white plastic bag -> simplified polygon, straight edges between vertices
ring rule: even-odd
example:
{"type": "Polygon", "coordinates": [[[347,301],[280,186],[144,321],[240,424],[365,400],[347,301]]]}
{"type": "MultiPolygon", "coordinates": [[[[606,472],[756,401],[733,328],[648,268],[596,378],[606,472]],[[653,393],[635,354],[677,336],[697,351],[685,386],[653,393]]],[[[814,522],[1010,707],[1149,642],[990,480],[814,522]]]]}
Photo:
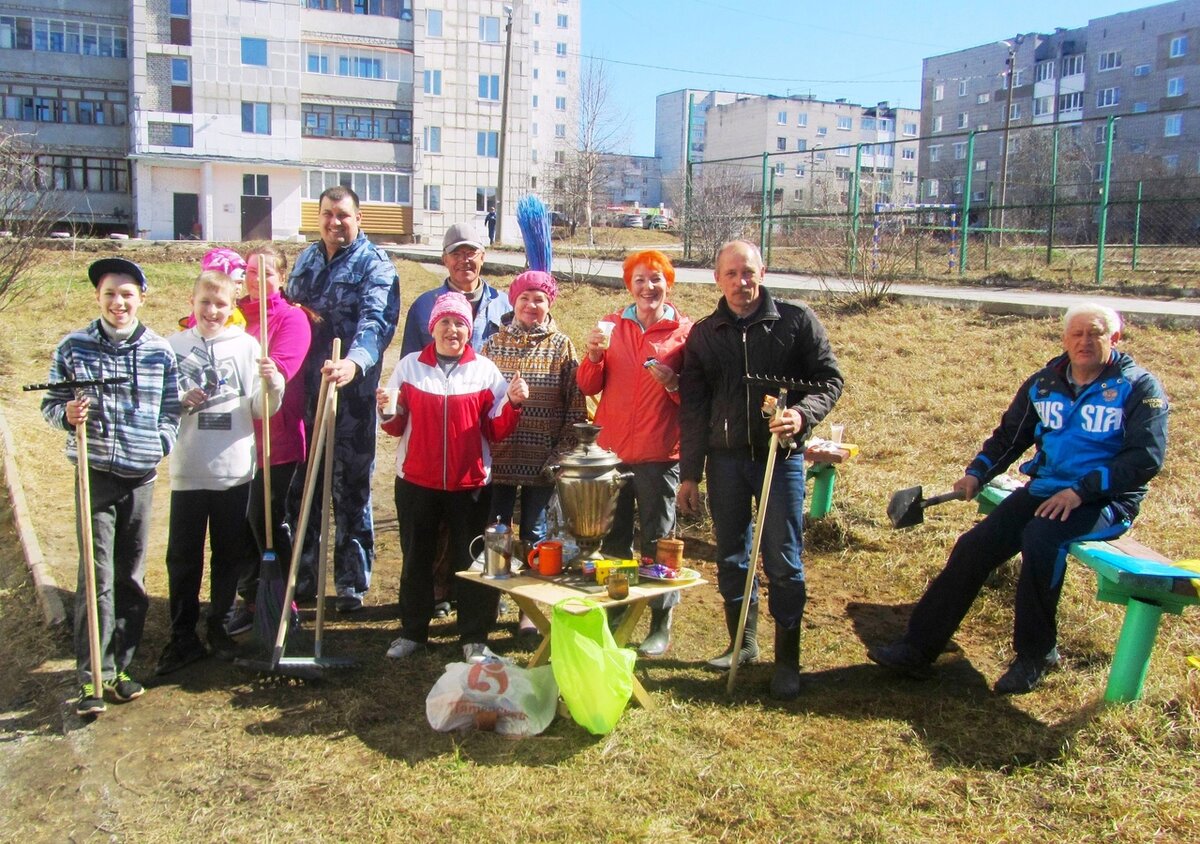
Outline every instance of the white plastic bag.
{"type": "Polygon", "coordinates": [[[433,729],[444,732],[467,729],[491,729],[502,735],[519,737],[540,734],[550,723],[556,714],[558,691],[551,666],[547,665],[527,670],[495,659],[476,664],[457,662],[449,664],[428,695],[426,703],[427,718],[433,729]]]}

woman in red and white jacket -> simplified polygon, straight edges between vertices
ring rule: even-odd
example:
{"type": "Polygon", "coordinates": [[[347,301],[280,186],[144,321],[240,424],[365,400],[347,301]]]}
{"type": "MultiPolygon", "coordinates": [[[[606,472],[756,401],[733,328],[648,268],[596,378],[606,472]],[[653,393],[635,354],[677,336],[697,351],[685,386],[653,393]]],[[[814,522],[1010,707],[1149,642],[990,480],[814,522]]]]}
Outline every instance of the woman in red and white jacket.
{"type": "MultiPolygon", "coordinates": [[[[503,440],[516,428],[529,388],[518,372],[510,384],[491,361],[476,354],[469,344],[472,318],[471,304],[461,293],[449,292],[438,297],[429,318],[432,344],[401,359],[386,387],[376,391],[383,431],[400,438],[396,454],[395,500],[403,558],[400,588],[401,635],[391,643],[386,656],[400,660],[426,647],[434,605],[433,570],[440,524],[446,524],[450,543],[448,555],[456,572],[471,566],[470,541],[485,529],[490,506],[491,444],[503,440]],[[387,413],[391,390],[397,391],[395,414],[387,413]]],[[[477,663],[495,655],[486,647],[488,632],[495,621],[499,592],[483,585],[464,581],[458,584],[458,633],[465,660],[477,663]]]]}

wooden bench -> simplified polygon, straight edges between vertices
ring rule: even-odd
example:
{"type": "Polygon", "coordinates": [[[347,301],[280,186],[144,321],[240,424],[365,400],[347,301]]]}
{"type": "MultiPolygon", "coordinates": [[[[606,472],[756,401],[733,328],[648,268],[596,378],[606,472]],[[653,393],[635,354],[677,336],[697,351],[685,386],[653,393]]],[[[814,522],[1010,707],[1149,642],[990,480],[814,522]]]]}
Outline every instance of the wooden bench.
{"type": "Polygon", "coordinates": [[[813,520],[824,518],[832,507],[838,466],[854,458],[858,453],[859,449],[857,445],[844,443],[834,447],[826,441],[820,441],[808,447],[805,452],[805,459],[808,464],[807,477],[813,479],[813,491],[809,499],[808,519],[813,520]]]}
{"type": "MultiPolygon", "coordinates": [[[[1125,615],[1114,652],[1105,694],[1106,702],[1132,702],[1141,699],[1144,683],[1163,612],[1181,614],[1186,606],[1200,604],[1199,574],[1176,566],[1168,558],[1127,536],[1105,542],[1088,541],[1071,543],[1069,554],[1097,573],[1097,600],[1126,606],[1125,615]]],[[[979,513],[990,513],[1010,492],[1005,489],[985,484],[977,496],[979,513]]]]}

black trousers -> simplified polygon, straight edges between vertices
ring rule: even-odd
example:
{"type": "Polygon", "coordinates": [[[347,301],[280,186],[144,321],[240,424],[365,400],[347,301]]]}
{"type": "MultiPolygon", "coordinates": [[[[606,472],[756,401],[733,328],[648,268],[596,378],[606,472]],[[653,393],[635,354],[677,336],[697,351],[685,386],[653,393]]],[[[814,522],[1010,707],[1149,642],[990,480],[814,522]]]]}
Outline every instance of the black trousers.
{"type": "Polygon", "coordinates": [[[932,661],[942,652],[980,592],[989,574],[1019,551],[1022,561],[1016,592],[1013,647],[1016,654],[1035,659],[1047,657],[1057,642],[1056,612],[1066,567],[1067,550],[1073,541],[1114,539],[1128,528],[1128,523],[1116,518],[1111,507],[1096,503],[1080,505],[1065,521],[1036,517],[1033,512],[1044,500],[1021,488],[1009,495],[991,514],[959,537],[942,572],[931,583],[912,613],[905,639],[932,661]]]}
{"type": "MultiPolygon", "coordinates": [[[[248,533],[247,547],[252,552],[242,561],[238,579],[237,593],[246,603],[253,604],[256,597],[261,554],[266,549],[263,478],[261,466],[257,471],[250,490],[246,529],[248,533]]],[[[286,521],[286,505],[289,486],[298,468],[302,469],[305,465],[301,461],[271,466],[272,504],[272,545],[282,571],[286,577],[292,556],[292,547],[290,531],[286,521]]]]}
{"type": "Polygon", "coordinates": [[[167,565],[172,636],[185,638],[194,635],[199,616],[199,598],[204,566],[205,535],[208,534],[211,551],[210,576],[210,605],[207,622],[210,628],[221,625],[234,599],[239,574],[246,556],[246,515],[251,484],[247,482],[225,490],[194,490],[172,491],[166,561],[167,565]]]}
{"type": "MultiPolygon", "coordinates": [[[[403,561],[399,598],[402,636],[413,641],[426,642],[434,603],[434,583],[433,570],[437,549],[439,528],[444,525],[448,534],[447,556],[455,572],[467,569],[471,564],[470,544],[473,538],[483,533],[490,508],[491,488],[452,492],[426,488],[397,477],[395,483],[395,500],[403,561]]],[[[496,617],[499,597],[498,591],[476,583],[460,581],[456,583],[458,632],[461,644],[485,642],[496,617]]]]}

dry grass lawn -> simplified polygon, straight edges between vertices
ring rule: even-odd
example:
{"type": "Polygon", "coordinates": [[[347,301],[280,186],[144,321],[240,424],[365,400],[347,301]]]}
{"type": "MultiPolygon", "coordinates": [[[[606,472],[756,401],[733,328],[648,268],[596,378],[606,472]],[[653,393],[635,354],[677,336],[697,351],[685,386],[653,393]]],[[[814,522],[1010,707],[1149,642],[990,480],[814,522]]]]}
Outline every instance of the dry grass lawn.
{"type": "MultiPolygon", "coordinates": [[[[1200,683],[1184,657],[1200,651],[1200,612],[1165,617],[1141,704],[1106,708],[1101,698],[1122,611],[1095,600],[1092,572],[1072,564],[1060,611],[1060,647],[1066,662],[1034,695],[1000,699],[987,690],[1010,656],[1012,583],[984,592],[935,681],[895,681],[864,660],[865,645],[896,635],[925,583],[940,567],[955,536],[977,518],[969,505],[951,503],[930,511],[926,525],[903,533],[891,531],[884,509],[891,491],[919,483],[938,491],[949,487],[997,419],[1019,380],[1056,351],[1056,323],[894,305],[864,314],[819,309],[847,376],[847,391],[833,413],[863,454],[841,474],[833,515],[808,527],[806,557],[812,598],[802,641],[809,686],[797,702],[781,706],[765,699],[770,663],[746,668],[732,700],[702,662],[724,646],[719,599],[711,586],[690,591],[678,614],[674,648],[665,659],[639,661],[638,673],[659,704],[653,712],[631,707],[611,735],[597,739],[561,717],[541,737],[513,742],[488,733],[438,735],[424,721],[424,696],[457,651],[452,621],[436,627],[432,653],[398,665],[383,657],[395,630],[399,569],[388,443],[381,446],[375,485],[379,556],[366,611],[330,622],[325,651],[357,658],[361,666],[312,685],[266,681],[211,659],[152,685],[145,697],[84,726],[65,705],[75,691],[71,650],[63,634],[42,628],[6,513],[0,521],[0,780],[5,793],[0,819],[6,840],[455,841],[1165,841],[1195,840],[1200,824],[1195,788],[1200,748],[1200,683]]],[[[0,402],[19,443],[18,457],[40,540],[61,587],[74,586],[72,475],[61,453],[63,438],[40,421],[37,396],[20,392],[19,385],[45,379],[51,350],[62,334],[94,316],[94,301],[82,271],[90,255],[47,254],[39,295],[0,316],[0,402]]],[[[1134,326],[1122,346],[1162,378],[1174,403],[1167,468],[1155,482],[1133,535],[1174,558],[1199,556],[1200,428],[1195,334],[1134,326]]],[[[199,253],[170,247],[144,254],[153,286],[144,321],[166,333],[183,312],[199,253]]],[[[149,677],[167,634],[165,530],[169,491],[165,476],[159,483],[148,582],[154,602],[134,676],[149,677]]],[[[565,288],[555,314],[572,337],[625,298],[624,292],[574,285],[565,288]]],[[[687,524],[688,564],[715,575],[704,523],[687,524]]],[[[714,290],[686,284],[676,304],[696,319],[712,309],[714,290]]],[[[402,264],[404,304],[440,279],[415,265],[402,264]]],[[[507,616],[493,635],[494,647],[515,654],[515,617],[507,616]]]]}

